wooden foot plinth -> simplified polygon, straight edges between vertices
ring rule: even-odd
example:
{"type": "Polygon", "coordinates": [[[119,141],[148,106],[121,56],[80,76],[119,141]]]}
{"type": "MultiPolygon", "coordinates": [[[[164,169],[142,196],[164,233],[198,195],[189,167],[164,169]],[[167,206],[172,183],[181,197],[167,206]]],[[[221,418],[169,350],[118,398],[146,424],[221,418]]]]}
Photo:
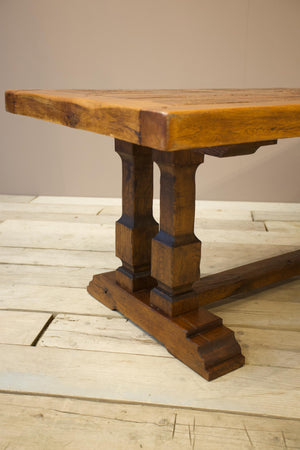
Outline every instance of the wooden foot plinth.
{"type": "Polygon", "coordinates": [[[116,283],[116,276],[115,271],[94,276],[88,288],[88,292],[98,300],[111,309],[117,310],[140,327],[153,336],[165,346],[169,352],[209,381],[241,367],[244,363],[244,357],[232,331],[226,327],[222,325],[222,319],[206,310],[201,308],[179,315],[174,318],[169,317],[160,311],[150,306],[149,302],[150,294],[149,289],[132,293],[125,290],[116,283]]]}

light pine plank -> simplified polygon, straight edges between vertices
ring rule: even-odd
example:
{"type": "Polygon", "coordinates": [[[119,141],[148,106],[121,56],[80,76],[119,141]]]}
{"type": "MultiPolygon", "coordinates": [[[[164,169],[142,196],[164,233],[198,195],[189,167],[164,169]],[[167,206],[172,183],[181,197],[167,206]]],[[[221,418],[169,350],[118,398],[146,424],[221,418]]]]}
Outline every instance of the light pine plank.
{"type": "MultiPolygon", "coordinates": [[[[300,212],[300,203],[259,202],[224,201],[223,201],[196,200],[196,209],[209,209],[216,210],[220,209],[225,210],[242,210],[251,211],[255,210],[260,211],[296,211],[300,212]]],[[[80,205],[85,204],[93,204],[107,206],[121,206],[121,198],[94,197],[54,196],[37,196],[31,203],[52,204],[76,204],[80,205]]],[[[159,206],[159,199],[153,199],[153,206],[159,206]]]]}
{"type": "Polygon", "coordinates": [[[119,313],[111,310],[93,298],[86,290],[86,288],[59,287],[29,284],[19,284],[0,282],[0,309],[11,310],[17,310],[40,311],[54,313],[62,313],[85,314],[98,316],[115,317],[120,317],[119,313]]]}
{"type": "MultiPolygon", "coordinates": [[[[11,220],[53,221],[60,222],[107,224],[113,225],[121,217],[121,209],[120,213],[115,215],[107,215],[100,213],[96,215],[86,214],[75,214],[31,212],[0,211],[0,221],[11,220]]],[[[221,229],[225,230],[229,229],[234,230],[247,230],[266,231],[263,222],[246,220],[236,220],[208,219],[204,218],[202,219],[196,219],[196,225],[198,228],[211,229],[221,229]]]]}
{"type": "Polygon", "coordinates": [[[258,222],[243,220],[227,220],[217,219],[219,220],[214,219],[196,218],[195,221],[195,226],[198,230],[199,233],[201,229],[222,230],[232,230],[255,231],[265,231],[264,222],[258,222]]]}
{"type": "MultiPolygon", "coordinates": [[[[82,288],[67,287],[62,285],[75,284],[74,278],[78,282],[78,276],[82,271],[76,271],[65,269],[60,270],[59,268],[52,270],[46,267],[44,268],[32,268],[25,266],[14,266],[12,273],[8,272],[2,276],[0,286],[0,309],[17,309],[37,311],[56,312],[80,314],[88,314],[109,316],[118,314],[107,308],[87,293],[86,288],[86,283],[83,278],[82,288]],[[54,287],[48,284],[53,282],[62,284],[54,287]],[[38,281],[46,283],[39,286],[38,281]],[[23,271],[28,268],[29,272],[23,271]],[[10,277],[11,282],[7,281],[10,277]],[[67,277],[69,274],[69,281],[67,277]]],[[[259,294],[259,298],[264,301],[264,310],[260,312],[261,322],[263,319],[263,313],[267,315],[272,312],[274,302],[281,303],[283,311],[285,308],[285,301],[289,304],[299,302],[300,280],[295,280],[272,289],[265,290],[259,294]]],[[[249,311],[246,315],[239,314],[238,318],[245,324],[245,319],[251,317],[249,311]]],[[[228,309],[224,306],[222,314],[232,307],[238,300],[234,300],[232,304],[227,303],[228,309]]],[[[248,324],[253,325],[258,313],[254,311],[254,317],[248,324]]],[[[252,302],[252,296],[251,296],[246,300],[252,302]]],[[[9,264],[7,270],[13,268],[9,264]]],[[[237,317],[235,312],[232,317],[237,317]]]]}
{"type": "Polygon", "coordinates": [[[79,214],[97,214],[102,208],[96,205],[78,205],[50,204],[36,204],[32,202],[28,203],[22,203],[0,202],[0,212],[15,211],[13,212],[42,213],[53,213],[60,214],[58,213],[79,214]]]}
{"type": "Polygon", "coordinates": [[[281,211],[253,211],[253,220],[256,221],[300,221],[300,213],[299,208],[293,210],[281,211]]]}
{"type": "MultiPolygon", "coordinates": [[[[236,299],[232,301],[228,300],[223,305],[211,307],[210,311],[217,315],[221,316],[225,325],[229,327],[236,326],[243,326],[245,323],[249,326],[256,327],[260,327],[272,329],[296,331],[300,331],[300,326],[299,321],[300,313],[299,292],[298,295],[298,302],[291,302],[287,301],[283,302],[277,300],[272,303],[268,300],[263,299],[265,291],[261,293],[240,299],[236,299]]],[[[276,297],[277,293],[276,288],[272,288],[273,296],[276,297]]]]}
{"type": "MultiPolygon", "coordinates": [[[[34,248],[32,254],[29,250],[22,264],[13,264],[12,260],[22,262],[22,251],[18,254],[13,249],[13,259],[8,255],[2,258],[2,262],[0,265],[0,282],[8,284],[23,284],[53,286],[60,286],[85,288],[92,278],[94,274],[106,272],[110,270],[115,270],[119,263],[110,268],[108,267],[108,263],[105,259],[102,268],[99,261],[99,267],[95,267],[97,263],[98,259],[91,258],[91,263],[87,262],[87,267],[77,267],[77,265],[82,264],[83,260],[79,260],[75,254],[68,255],[68,261],[73,261],[74,266],[65,267],[64,265],[59,266],[59,261],[63,264],[66,259],[63,259],[64,254],[60,255],[61,250],[50,250],[49,255],[47,250],[36,252],[34,248]],[[56,253],[57,258],[56,265],[53,259],[54,253],[56,253]],[[11,261],[9,264],[5,260],[11,261]]],[[[260,245],[258,253],[253,247],[252,249],[240,247],[237,251],[232,251],[225,254],[215,249],[215,245],[212,246],[210,250],[206,250],[204,244],[203,259],[201,263],[201,272],[203,276],[253,261],[274,255],[285,252],[287,247],[280,248],[280,252],[271,250],[267,252],[260,245]],[[257,255],[262,255],[259,259],[257,255]]],[[[294,249],[289,246],[287,250],[294,249]]],[[[89,255],[87,257],[89,261],[89,255]]]]}
{"type": "Polygon", "coordinates": [[[195,211],[195,218],[199,218],[202,219],[206,218],[212,220],[244,220],[249,221],[252,217],[250,211],[246,210],[239,210],[219,209],[214,210],[212,209],[206,209],[196,206],[195,211]]]}
{"type": "Polygon", "coordinates": [[[0,283],[11,284],[43,285],[46,286],[62,286],[76,288],[86,288],[95,273],[101,273],[106,271],[101,268],[95,271],[95,268],[84,268],[53,266],[16,265],[10,264],[0,264],[0,283]]]}
{"type": "MultiPolygon", "coordinates": [[[[121,318],[111,319],[113,318],[59,314],[49,326],[39,342],[40,346],[86,350],[115,352],[148,355],[172,357],[163,346],[131,322],[121,318]]],[[[295,332],[252,328],[247,328],[247,315],[245,315],[244,327],[233,327],[238,341],[246,358],[246,364],[280,367],[300,368],[299,345],[299,333],[295,332]]]]}
{"type": "MultiPolygon", "coordinates": [[[[293,245],[271,245],[252,243],[241,244],[224,242],[202,242],[201,262],[200,265],[202,276],[218,272],[235,267],[282,254],[295,250],[297,247],[293,245]]],[[[199,231],[197,236],[201,237],[201,232],[199,231]]]]}
{"type": "Polygon", "coordinates": [[[237,450],[254,448],[265,449],[296,448],[300,447],[299,421],[259,416],[243,415],[211,411],[205,411],[147,405],[112,403],[74,399],[25,395],[0,394],[0,415],[3,426],[0,441],[1,448],[19,448],[31,450],[71,448],[75,450],[114,449],[145,449],[149,450],[166,449],[178,450],[187,449],[213,449],[237,450]]]}
{"type": "Polygon", "coordinates": [[[15,203],[28,203],[35,199],[35,196],[19,195],[12,195],[0,194],[0,203],[4,202],[15,203]]]}
{"type": "MultiPolygon", "coordinates": [[[[222,209],[222,201],[215,205],[215,208],[210,207],[206,208],[206,202],[196,202],[195,207],[195,216],[196,220],[225,221],[245,221],[252,222],[252,217],[250,209],[242,208],[237,207],[236,210],[234,204],[232,205],[232,209],[226,208],[222,209]]],[[[119,217],[122,213],[121,205],[116,204],[112,205],[107,204],[107,205],[101,204],[101,214],[115,217],[119,217]]],[[[156,220],[159,222],[160,210],[159,203],[154,201],[153,206],[153,214],[156,220]]]]}
{"type": "Polygon", "coordinates": [[[4,344],[8,344],[31,345],[40,332],[50,319],[52,314],[33,312],[11,311],[0,311],[0,343],[4,344]]]}
{"type": "Polygon", "coordinates": [[[296,250],[299,246],[299,236],[294,234],[286,234],[278,232],[269,233],[262,231],[254,231],[250,233],[248,231],[234,230],[201,230],[195,227],[195,233],[200,240],[206,242],[232,243],[241,244],[256,244],[257,246],[262,245],[275,245],[279,246],[283,245],[285,246],[289,245],[294,246],[296,250]]]}
{"type": "Polygon", "coordinates": [[[256,299],[258,298],[264,301],[268,301],[273,303],[278,302],[282,302],[282,307],[284,311],[286,303],[293,303],[300,304],[300,276],[287,280],[287,281],[277,285],[273,288],[269,288],[263,291],[258,294],[249,295],[249,300],[256,299]]]}
{"type": "Polygon", "coordinates": [[[211,209],[218,210],[216,209],[229,210],[235,210],[258,211],[271,211],[300,212],[300,203],[292,203],[284,202],[286,203],[274,202],[261,202],[221,201],[196,200],[196,208],[211,209]]]}
{"type": "Polygon", "coordinates": [[[291,221],[287,222],[281,221],[266,221],[265,223],[266,227],[269,232],[277,232],[279,231],[283,233],[293,234],[297,234],[299,237],[299,247],[300,245],[300,221],[296,222],[291,221]]]}
{"type": "MultiPolygon", "coordinates": [[[[45,248],[44,249],[27,247],[8,247],[0,246],[0,263],[9,264],[23,264],[74,267],[93,267],[97,270],[113,270],[120,266],[120,262],[119,258],[115,257],[113,251],[98,252],[94,251],[53,249],[45,248]]],[[[220,243],[203,243],[202,250],[202,254],[201,269],[203,273],[213,273],[225,269],[252,262],[271,256],[273,256],[293,250],[294,246],[270,246],[262,245],[258,247],[255,245],[245,245],[220,243]]]]}
{"type": "MultiPolygon", "coordinates": [[[[252,219],[251,212],[247,210],[240,210],[218,209],[203,209],[205,208],[196,204],[195,215],[196,218],[204,219],[217,220],[242,220],[251,221],[252,219]]],[[[122,210],[120,205],[101,205],[101,214],[108,215],[117,216],[121,215],[122,210]]],[[[159,205],[154,203],[153,210],[153,214],[157,221],[159,217],[159,205]]]]}
{"type": "MultiPolygon", "coordinates": [[[[4,246],[63,249],[101,251],[114,251],[115,247],[114,241],[115,235],[115,228],[114,224],[95,224],[58,222],[14,220],[9,220],[0,224],[0,243],[4,246]]],[[[294,234],[290,235],[285,233],[276,232],[270,233],[262,231],[255,231],[251,232],[240,230],[218,230],[200,229],[196,227],[194,232],[203,242],[214,243],[212,242],[261,245],[294,246],[296,248],[299,244],[299,236],[294,234]]]]}
{"type": "MultiPolygon", "coordinates": [[[[129,322],[125,322],[117,312],[111,311],[88,295],[85,289],[93,274],[109,270],[108,257],[113,252],[104,252],[103,259],[98,258],[101,252],[78,249],[34,248],[30,246],[21,248],[0,247],[0,288],[0,309],[38,311],[66,313],[76,320],[69,322],[70,329],[52,329],[51,324],[39,344],[39,349],[66,352],[63,356],[38,356],[19,353],[7,366],[6,354],[14,345],[1,346],[5,359],[0,354],[0,361],[6,362],[3,371],[10,370],[10,376],[3,375],[8,390],[13,391],[15,387],[26,392],[47,392],[47,379],[52,393],[68,392],[84,397],[129,400],[168,404],[186,403],[183,393],[188,385],[188,407],[192,402],[202,408],[215,409],[216,402],[233,411],[247,412],[263,414],[281,415],[289,417],[296,416],[298,397],[293,397],[299,372],[295,368],[299,367],[296,329],[298,329],[300,280],[295,280],[249,297],[225,304],[220,304],[215,308],[225,308],[219,314],[227,325],[232,325],[246,357],[247,367],[223,377],[226,384],[222,386],[218,384],[222,379],[207,383],[167,353],[165,349],[145,334],[145,340],[137,337],[142,331],[129,322]],[[127,332],[129,327],[135,330],[132,338],[124,334],[116,346],[107,326],[101,331],[97,315],[103,321],[111,320],[110,326],[120,320],[127,332]],[[199,391],[198,378],[209,386],[216,385],[212,390],[199,391]],[[166,387],[167,393],[157,389],[157,384],[166,387]],[[63,349],[44,347],[45,343],[52,346],[69,348],[63,349]],[[188,370],[188,375],[181,377],[181,370],[188,370]],[[173,361],[171,370],[165,360],[173,361]],[[73,376],[81,380],[81,384],[73,380],[73,376]],[[235,400],[230,408],[230,397],[235,400]],[[248,300],[247,304],[238,304],[244,300],[248,300]],[[175,403],[177,391],[181,391],[175,403]],[[287,411],[283,407],[284,403],[288,405],[287,411]],[[87,363],[87,369],[80,368],[87,363]],[[225,380],[231,377],[231,384],[225,380]],[[191,400],[195,391],[197,396],[191,400]],[[83,361],[78,357],[82,353],[83,361]]],[[[263,223],[253,222],[253,229],[250,220],[214,219],[215,215],[210,218],[196,219],[198,236],[204,241],[203,248],[202,274],[210,273],[292,250],[300,245],[293,242],[277,245],[269,240],[263,244],[261,237],[242,243],[241,235],[260,233],[276,235],[295,234],[283,231],[262,232],[263,223]],[[227,243],[219,235],[217,243],[209,239],[215,229],[226,235],[231,229],[238,242],[233,242],[230,233],[227,243]]],[[[107,224],[113,231],[116,217],[84,212],[79,215],[74,212],[7,211],[1,214],[21,214],[9,217],[28,221],[28,228],[33,221],[42,222],[53,222],[54,237],[52,243],[65,239],[70,246],[72,228],[55,222],[79,222],[90,224],[107,224]]],[[[300,444],[293,433],[271,430],[265,431],[265,425],[260,417],[261,428],[244,431],[249,447],[268,448],[296,447],[300,444]]],[[[225,447],[222,431],[216,431],[216,415],[211,428],[206,432],[205,443],[211,442],[212,448],[225,447]]],[[[233,430],[227,448],[241,448],[242,437],[233,430]]],[[[178,433],[187,439],[179,441],[178,448],[184,448],[184,442],[190,443],[188,426],[182,430],[178,427],[178,433]]],[[[13,229],[10,234],[6,223],[7,238],[17,230],[22,236],[22,224],[13,229]]],[[[78,448],[83,448],[88,433],[84,432],[78,448]]],[[[223,210],[239,209],[230,205],[222,205],[223,210]]],[[[206,209],[219,210],[217,205],[206,205],[206,209]]],[[[84,225],[80,231],[72,236],[84,235],[84,225]]],[[[203,442],[200,434],[194,448],[203,442]]],[[[46,226],[41,240],[47,239],[46,226]]],[[[110,242],[114,246],[114,230],[110,242]]],[[[36,431],[38,449],[40,435],[36,431]]],[[[0,238],[0,245],[7,245],[2,241],[3,234],[0,238]]],[[[66,207],[77,207],[74,199],[74,203],[66,207]]],[[[39,207],[48,207],[42,201],[39,207]]],[[[79,208],[94,205],[82,205],[78,204],[79,208]]],[[[28,242],[32,242],[28,231],[28,242]]],[[[111,206],[118,207],[118,201],[111,206]]],[[[58,206],[64,208],[64,202],[58,206]]]]}
{"type": "Polygon", "coordinates": [[[246,364],[254,365],[278,367],[295,368],[300,369],[300,349],[299,347],[300,333],[293,331],[283,331],[279,329],[274,330],[242,327],[236,327],[234,326],[230,328],[235,332],[236,338],[240,345],[241,345],[242,351],[246,359],[246,364]]]}
{"type": "Polygon", "coordinates": [[[51,324],[39,342],[38,346],[75,349],[125,353],[159,356],[171,356],[166,349],[150,336],[131,322],[121,316],[113,318],[111,317],[99,317],[76,315],[59,314],[51,324]]]}
{"type": "Polygon", "coordinates": [[[88,398],[179,406],[258,414],[264,414],[289,418],[299,418],[299,394],[296,390],[300,380],[300,370],[293,369],[248,365],[209,383],[175,358],[126,354],[106,352],[83,351],[43,347],[15,346],[2,344],[0,348],[1,369],[0,376],[0,387],[2,391],[72,396],[88,398]]]}
{"type": "Polygon", "coordinates": [[[97,205],[95,206],[102,205],[121,205],[121,198],[113,198],[93,197],[89,197],[67,196],[38,196],[31,202],[36,204],[61,205],[59,204],[68,205],[97,205]]]}
{"type": "MultiPolygon", "coordinates": [[[[105,224],[103,223],[113,224],[121,216],[107,216],[99,214],[85,214],[52,213],[24,211],[0,211],[0,221],[11,220],[39,221],[60,222],[85,223],[98,224],[105,224]]],[[[253,224],[262,225],[260,222],[252,222],[253,224]]]]}
{"type": "Polygon", "coordinates": [[[115,231],[114,226],[105,224],[101,225],[96,224],[55,222],[37,221],[20,221],[9,220],[0,224],[0,242],[6,246],[40,248],[103,251],[114,251],[115,247],[114,241],[115,231]]]}
{"type": "Polygon", "coordinates": [[[114,254],[114,252],[101,252],[70,250],[57,250],[49,249],[29,248],[7,247],[0,247],[0,263],[19,264],[45,265],[52,266],[77,267],[92,267],[98,269],[100,266],[104,270],[112,270],[120,266],[120,261],[114,254]]]}
{"type": "MultiPolygon", "coordinates": [[[[59,267],[0,264],[0,302],[1,308],[18,308],[18,302],[22,301],[22,305],[28,304],[25,296],[40,297],[43,305],[41,309],[46,311],[45,306],[47,302],[47,295],[49,295],[53,304],[50,308],[56,311],[67,312],[88,313],[85,309],[80,307],[82,292],[84,292],[95,271],[94,269],[59,267]],[[72,297],[79,299],[74,302],[74,311],[71,307],[72,297]],[[53,301],[60,292],[57,302],[53,301]],[[60,304],[62,305],[62,310],[56,307],[60,304]],[[70,301],[67,299],[70,292],[70,301]],[[42,294],[44,288],[46,294],[42,294]],[[83,288],[78,290],[74,288],[83,288]]],[[[266,325],[265,315],[270,309],[269,301],[274,303],[272,320],[276,320],[276,314],[280,322],[280,317],[285,319],[285,324],[289,322],[288,313],[284,314],[285,304],[281,301],[286,301],[294,305],[294,311],[290,313],[298,314],[299,292],[299,280],[293,283],[289,281],[288,288],[291,292],[287,291],[287,284],[275,287],[245,298],[235,300],[220,306],[214,307],[225,315],[230,309],[232,318],[236,317],[239,325],[241,319],[243,308],[253,308],[251,314],[255,314],[255,320],[259,320],[258,324],[266,325]]],[[[38,309],[39,300],[36,299],[34,310],[38,309]]],[[[295,316],[290,319],[295,323],[297,319],[295,316]]],[[[84,294],[84,302],[86,298],[93,298],[84,294]]],[[[99,304],[94,299],[95,304],[99,304]]],[[[100,268],[99,273],[103,271],[100,268]]]]}

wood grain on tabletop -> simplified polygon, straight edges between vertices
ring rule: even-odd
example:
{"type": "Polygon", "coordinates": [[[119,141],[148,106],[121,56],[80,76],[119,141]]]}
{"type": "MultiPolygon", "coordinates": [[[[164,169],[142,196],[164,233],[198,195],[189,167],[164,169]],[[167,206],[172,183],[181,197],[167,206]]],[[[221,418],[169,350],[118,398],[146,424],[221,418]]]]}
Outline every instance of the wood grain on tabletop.
{"type": "Polygon", "coordinates": [[[300,136],[300,89],[223,89],[207,90],[203,89],[181,90],[165,90],[128,91],[124,90],[8,90],[6,94],[6,109],[10,112],[30,116],[76,128],[87,130],[161,150],[174,150],[242,143],[300,136]]]}

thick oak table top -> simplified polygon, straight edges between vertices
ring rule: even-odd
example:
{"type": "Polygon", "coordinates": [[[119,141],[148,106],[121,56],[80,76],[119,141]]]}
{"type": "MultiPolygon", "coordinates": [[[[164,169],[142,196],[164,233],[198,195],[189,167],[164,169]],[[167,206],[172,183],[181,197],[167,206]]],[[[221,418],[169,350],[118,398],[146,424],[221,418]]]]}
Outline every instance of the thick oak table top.
{"type": "Polygon", "coordinates": [[[161,150],[175,150],[252,142],[300,136],[300,89],[193,89],[189,90],[10,90],[6,92],[6,110],[16,114],[25,115],[61,124],[71,127],[95,132],[133,143],[161,150]]]}

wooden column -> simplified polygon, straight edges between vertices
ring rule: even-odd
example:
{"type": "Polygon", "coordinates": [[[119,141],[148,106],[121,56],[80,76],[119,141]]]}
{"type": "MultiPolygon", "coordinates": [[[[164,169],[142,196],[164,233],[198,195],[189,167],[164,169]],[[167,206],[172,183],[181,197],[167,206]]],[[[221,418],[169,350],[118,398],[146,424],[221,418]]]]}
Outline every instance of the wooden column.
{"type": "Polygon", "coordinates": [[[153,158],[160,168],[161,174],[160,207],[160,231],[152,241],[152,251],[151,274],[157,280],[158,286],[151,291],[150,303],[170,316],[175,316],[181,314],[197,307],[199,302],[197,294],[192,289],[192,284],[200,278],[200,269],[201,243],[194,234],[195,196],[195,173],[198,165],[202,163],[204,158],[203,154],[189,150],[170,152],[164,152],[153,150],[153,158]]]}
{"type": "Polygon", "coordinates": [[[151,256],[151,240],[158,230],[158,224],[154,219],[152,213],[153,187],[153,170],[152,153],[151,149],[123,141],[115,140],[115,149],[122,159],[122,216],[116,223],[116,256],[122,260],[122,266],[117,269],[116,274],[116,280],[119,285],[130,292],[153,287],[155,283],[150,274],[151,256]]]}

